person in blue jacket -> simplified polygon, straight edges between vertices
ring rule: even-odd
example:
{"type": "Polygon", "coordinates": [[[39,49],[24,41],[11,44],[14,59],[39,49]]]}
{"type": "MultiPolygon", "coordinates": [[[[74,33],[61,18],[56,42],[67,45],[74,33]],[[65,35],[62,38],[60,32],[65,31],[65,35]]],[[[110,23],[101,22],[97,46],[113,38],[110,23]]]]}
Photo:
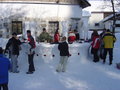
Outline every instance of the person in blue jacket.
{"type": "Polygon", "coordinates": [[[3,50],[0,46],[0,90],[1,90],[2,87],[3,89],[4,90],[8,90],[8,71],[10,68],[10,63],[9,59],[4,56],[3,54],[3,50]]]}

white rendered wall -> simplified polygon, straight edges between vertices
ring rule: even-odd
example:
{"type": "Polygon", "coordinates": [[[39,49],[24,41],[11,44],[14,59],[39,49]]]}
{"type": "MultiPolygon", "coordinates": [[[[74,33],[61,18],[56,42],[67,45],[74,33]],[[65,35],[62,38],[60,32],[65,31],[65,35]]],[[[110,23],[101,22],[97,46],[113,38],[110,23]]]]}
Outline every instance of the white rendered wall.
{"type": "Polygon", "coordinates": [[[4,4],[0,3],[0,15],[2,15],[2,17],[9,17],[11,15],[19,14],[19,15],[24,17],[39,18],[54,17],[64,17],[69,18],[73,17],[76,18],[80,18],[82,15],[82,7],[81,9],[79,5],[65,5],[49,4],[4,4]]]}
{"type": "Polygon", "coordinates": [[[41,24],[37,23],[37,20],[43,20],[41,19],[47,20],[49,18],[56,19],[58,18],[62,24],[61,27],[62,25],[62,30],[64,35],[67,36],[68,29],[69,23],[70,18],[81,18],[82,16],[82,8],[78,5],[66,5],[50,4],[10,4],[0,3],[0,15],[2,19],[7,18],[13,19],[15,20],[19,20],[23,21],[24,26],[23,29],[23,31],[24,35],[26,31],[24,31],[28,29],[32,30],[33,35],[35,35],[35,31],[37,31],[42,32],[38,30],[40,29],[36,27],[38,26],[36,25],[40,25],[41,24]],[[32,18],[32,20],[27,20],[25,19],[28,18],[28,19],[32,18]],[[33,20],[34,18],[35,20],[34,22],[33,20]]]}
{"type": "Polygon", "coordinates": [[[97,26],[95,26],[95,23],[99,23],[102,19],[103,21],[104,15],[103,17],[103,13],[92,13],[90,18],[89,21],[90,27],[88,28],[93,29],[99,29],[103,28],[103,25],[97,26]]]}

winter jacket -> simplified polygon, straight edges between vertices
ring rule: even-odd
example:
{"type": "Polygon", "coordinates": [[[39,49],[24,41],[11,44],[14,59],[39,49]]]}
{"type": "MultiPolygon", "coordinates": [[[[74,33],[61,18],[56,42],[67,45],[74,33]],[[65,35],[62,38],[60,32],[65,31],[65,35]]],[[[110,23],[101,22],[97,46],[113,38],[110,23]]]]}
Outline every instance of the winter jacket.
{"type": "Polygon", "coordinates": [[[6,45],[6,49],[4,50],[10,50],[11,54],[15,55],[19,55],[20,45],[21,44],[20,40],[18,40],[13,37],[10,39],[9,39],[8,43],[6,45]]]}
{"type": "Polygon", "coordinates": [[[74,42],[76,39],[76,37],[74,33],[72,32],[70,32],[68,38],[69,43],[70,42],[74,42]]]}
{"type": "Polygon", "coordinates": [[[116,41],[116,37],[111,33],[110,32],[106,32],[106,33],[103,37],[104,48],[113,48],[114,46],[114,42],[116,41]]]}
{"type": "Polygon", "coordinates": [[[57,32],[54,36],[54,42],[59,42],[60,38],[59,32],[58,34],[57,32]]]}
{"type": "Polygon", "coordinates": [[[99,36],[94,36],[92,42],[91,46],[92,44],[92,48],[97,49],[99,49],[100,45],[100,41],[99,36]]]}
{"type": "Polygon", "coordinates": [[[58,48],[60,52],[60,56],[69,56],[69,49],[68,45],[66,41],[59,43],[58,48]]]}
{"type": "Polygon", "coordinates": [[[48,42],[52,39],[50,35],[48,35],[50,34],[46,32],[42,32],[39,37],[40,42],[48,41],[48,42]]]}
{"type": "Polygon", "coordinates": [[[30,35],[29,37],[28,35],[28,41],[31,47],[31,48],[35,48],[36,46],[34,38],[30,35]]]}
{"type": "Polygon", "coordinates": [[[8,82],[8,71],[10,68],[10,63],[9,59],[5,58],[4,55],[0,54],[0,84],[7,84],[8,82]]]}
{"type": "Polygon", "coordinates": [[[27,44],[28,47],[27,54],[35,54],[35,52],[36,44],[34,39],[31,35],[29,36],[28,37],[28,46],[27,44]]]}

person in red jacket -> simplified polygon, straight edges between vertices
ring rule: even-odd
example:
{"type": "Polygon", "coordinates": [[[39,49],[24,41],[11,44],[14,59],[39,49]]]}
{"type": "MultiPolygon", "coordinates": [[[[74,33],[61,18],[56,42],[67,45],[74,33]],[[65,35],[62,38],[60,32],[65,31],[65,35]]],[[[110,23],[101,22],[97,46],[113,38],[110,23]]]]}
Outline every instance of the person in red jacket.
{"type": "Polygon", "coordinates": [[[59,43],[60,37],[58,30],[59,29],[57,29],[54,35],[54,43],[59,43]]]}
{"type": "Polygon", "coordinates": [[[69,31],[68,36],[68,41],[71,45],[76,39],[76,37],[74,31],[70,30],[72,31],[69,31]]]}
{"type": "Polygon", "coordinates": [[[92,47],[92,50],[94,58],[93,60],[94,62],[98,62],[99,60],[98,52],[100,45],[100,41],[98,33],[96,32],[93,37],[92,40],[92,45],[91,43],[92,47]]]}

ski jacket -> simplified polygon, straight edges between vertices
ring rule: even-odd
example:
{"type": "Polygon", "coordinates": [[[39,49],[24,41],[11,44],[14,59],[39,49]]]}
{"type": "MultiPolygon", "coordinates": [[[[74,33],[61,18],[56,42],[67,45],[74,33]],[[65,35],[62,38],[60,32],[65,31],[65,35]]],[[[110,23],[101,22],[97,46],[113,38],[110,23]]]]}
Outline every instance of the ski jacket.
{"type": "Polygon", "coordinates": [[[54,36],[54,42],[59,42],[60,38],[59,32],[58,34],[57,32],[54,36]]]}
{"type": "Polygon", "coordinates": [[[27,54],[35,54],[35,52],[36,44],[34,39],[30,34],[28,37],[28,45],[26,46],[28,46],[27,50],[27,54]]]}
{"type": "Polygon", "coordinates": [[[76,37],[74,33],[70,32],[68,38],[69,43],[70,42],[74,42],[76,39],[76,37]]]}
{"type": "Polygon", "coordinates": [[[0,54],[0,84],[7,84],[8,82],[8,71],[10,68],[10,63],[9,59],[7,59],[4,55],[0,54]]]}
{"type": "Polygon", "coordinates": [[[92,48],[97,49],[100,47],[100,41],[99,36],[94,36],[92,42],[91,46],[92,44],[92,48]]]}
{"type": "Polygon", "coordinates": [[[32,35],[28,36],[28,41],[31,47],[31,49],[36,47],[35,41],[33,37],[31,36],[32,35]]]}
{"type": "Polygon", "coordinates": [[[12,53],[11,54],[15,55],[19,55],[20,45],[21,45],[21,41],[16,39],[13,37],[9,39],[7,44],[6,45],[6,49],[4,50],[8,50],[12,53]]]}
{"type": "Polygon", "coordinates": [[[60,52],[60,56],[69,56],[69,49],[68,44],[65,40],[64,42],[59,43],[58,48],[60,52]]]}
{"type": "Polygon", "coordinates": [[[40,42],[49,41],[51,40],[51,35],[50,37],[49,33],[45,32],[42,32],[39,37],[40,42]]]}
{"type": "Polygon", "coordinates": [[[115,40],[116,42],[116,37],[111,33],[110,32],[106,32],[106,33],[103,37],[104,48],[113,48],[114,46],[115,40]]]}

